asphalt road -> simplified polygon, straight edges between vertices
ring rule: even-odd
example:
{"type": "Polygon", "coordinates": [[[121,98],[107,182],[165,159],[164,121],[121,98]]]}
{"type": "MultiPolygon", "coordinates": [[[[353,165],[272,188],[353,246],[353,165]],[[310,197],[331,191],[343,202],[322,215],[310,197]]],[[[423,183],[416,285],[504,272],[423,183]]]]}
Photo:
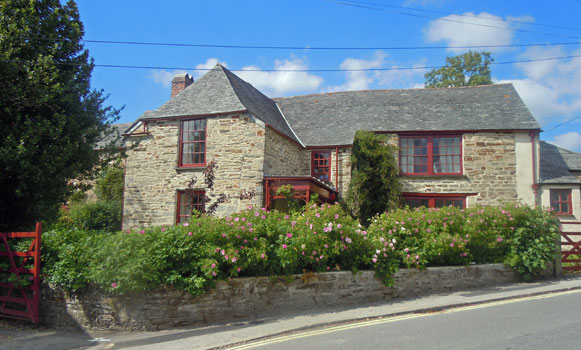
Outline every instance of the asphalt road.
{"type": "Polygon", "coordinates": [[[577,291],[569,292],[460,308],[428,314],[415,314],[376,320],[304,332],[242,345],[232,349],[255,349],[259,350],[272,349],[282,350],[291,349],[310,349],[325,350],[356,349],[360,350],[371,349],[500,349],[581,349],[581,293],[577,291]]]}

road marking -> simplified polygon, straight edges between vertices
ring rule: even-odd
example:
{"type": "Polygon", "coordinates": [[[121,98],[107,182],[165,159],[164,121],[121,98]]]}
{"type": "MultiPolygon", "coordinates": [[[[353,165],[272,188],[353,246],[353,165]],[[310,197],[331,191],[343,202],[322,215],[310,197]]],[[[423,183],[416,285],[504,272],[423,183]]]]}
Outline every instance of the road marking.
{"type": "Polygon", "coordinates": [[[108,339],[100,337],[100,338],[89,339],[88,342],[107,342],[111,340],[109,339],[108,339]]]}
{"type": "Polygon", "coordinates": [[[232,347],[227,347],[227,349],[234,350],[244,350],[266,345],[273,344],[289,340],[299,339],[308,337],[364,327],[378,324],[382,324],[417,318],[456,312],[472,310],[501,305],[515,303],[523,301],[538,300],[558,296],[579,293],[581,293],[581,290],[572,290],[570,291],[565,291],[526,297],[489,302],[485,302],[481,304],[457,307],[428,313],[416,313],[376,319],[354,323],[309,331],[301,332],[296,334],[286,335],[276,337],[257,341],[232,347]]]}

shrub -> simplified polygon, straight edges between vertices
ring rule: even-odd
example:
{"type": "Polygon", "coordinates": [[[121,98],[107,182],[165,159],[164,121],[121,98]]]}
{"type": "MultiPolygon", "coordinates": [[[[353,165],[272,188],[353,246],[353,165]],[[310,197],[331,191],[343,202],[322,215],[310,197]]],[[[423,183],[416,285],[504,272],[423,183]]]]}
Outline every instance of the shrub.
{"type": "Polygon", "coordinates": [[[102,236],[93,232],[73,227],[68,227],[64,226],[54,227],[50,230],[46,231],[42,234],[42,271],[45,281],[58,285],[68,290],[76,290],[85,287],[91,280],[89,276],[89,267],[94,263],[93,256],[98,247],[102,236]]]}
{"type": "Polygon", "coordinates": [[[412,210],[399,209],[390,213],[383,214],[375,218],[368,229],[373,236],[385,232],[398,242],[398,252],[402,266],[422,268],[428,266],[479,264],[486,263],[505,263],[519,273],[527,281],[532,280],[555,259],[556,243],[558,239],[559,223],[555,216],[539,208],[509,204],[498,207],[475,207],[464,210],[452,207],[433,209],[420,208],[412,210]]]}
{"type": "Polygon", "coordinates": [[[241,276],[267,276],[339,270],[375,269],[376,275],[388,285],[392,283],[391,276],[400,266],[417,268],[442,265],[465,265],[474,262],[505,262],[529,280],[537,276],[555,256],[555,245],[558,223],[550,213],[527,207],[513,206],[461,209],[450,207],[434,209],[397,210],[374,217],[367,230],[337,205],[311,205],[303,211],[288,214],[251,208],[225,218],[206,216],[193,216],[191,222],[175,226],[159,227],[111,233],[97,232],[64,225],[47,232],[44,237],[43,261],[49,280],[73,291],[91,282],[110,292],[121,294],[153,289],[165,284],[197,296],[213,285],[215,280],[241,276]]]}
{"type": "Polygon", "coordinates": [[[122,202],[123,198],[124,182],[124,169],[119,166],[112,166],[104,169],[101,173],[95,184],[95,193],[98,199],[104,201],[122,202]]]}
{"type": "Polygon", "coordinates": [[[511,209],[514,224],[512,234],[508,237],[509,243],[508,253],[505,259],[505,263],[519,273],[525,281],[531,281],[537,278],[542,271],[548,267],[548,263],[557,258],[558,254],[556,247],[556,242],[558,242],[560,235],[558,219],[549,212],[524,206],[516,206],[511,209]]]}
{"type": "Polygon", "coordinates": [[[352,165],[352,174],[346,201],[353,215],[367,225],[373,216],[391,209],[398,207],[400,198],[400,184],[398,178],[399,173],[397,161],[395,157],[397,153],[396,148],[388,143],[385,135],[380,135],[366,131],[358,131],[355,135],[351,159],[352,165]]]}
{"type": "Polygon", "coordinates": [[[383,214],[375,218],[368,229],[374,236],[381,232],[385,232],[397,242],[399,256],[403,266],[421,268],[427,266],[450,265],[461,265],[470,263],[470,256],[466,248],[469,239],[463,235],[463,213],[458,209],[451,206],[439,209],[433,209],[419,208],[414,210],[398,209],[392,212],[383,214]]]}
{"type": "Polygon", "coordinates": [[[67,216],[72,223],[82,229],[89,230],[96,230],[106,232],[112,232],[120,230],[121,226],[121,215],[122,207],[120,202],[112,201],[98,201],[93,203],[85,203],[74,205],[72,205],[65,217],[61,216],[60,222],[67,221],[67,216]]]}

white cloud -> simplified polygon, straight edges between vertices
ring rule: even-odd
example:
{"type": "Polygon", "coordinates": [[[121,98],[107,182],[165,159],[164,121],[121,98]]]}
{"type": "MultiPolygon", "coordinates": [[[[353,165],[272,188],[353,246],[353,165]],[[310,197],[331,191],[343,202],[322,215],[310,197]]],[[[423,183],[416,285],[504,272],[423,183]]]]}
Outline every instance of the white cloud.
{"type": "Polygon", "coordinates": [[[229,67],[228,66],[226,62],[222,62],[217,58],[208,58],[205,63],[203,63],[196,65],[196,69],[193,74],[194,79],[196,79],[207,73],[207,70],[211,69],[218,63],[219,63],[225,67],[229,67]]]}
{"type": "Polygon", "coordinates": [[[425,66],[425,58],[421,62],[410,65],[413,69],[398,70],[399,65],[391,65],[392,70],[376,72],[375,76],[377,77],[379,85],[386,88],[411,88],[424,87],[423,82],[424,76],[427,71],[428,70],[419,68],[425,66]]]}
{"type": "MultiPolygon", "coordinates": [[[[375,80],[375,75],[367,71],[348,71],[346,74],[346,81],[343,85],[331,86],[327,90],[331,92],[336,91],[344,91],[363,90],[368,89],[375,80]]],[[[353,58],[348,58],[343,61],[340,66],[341,69],[350,70],[365,69],[378,68],[382,66],[387,56],[387,54],[381,51],[376,51],[373,59],[369,60],[353,58]]]]}
{"type": "Polygon", "coordinates": [[[170,71],[162,70],[153,70],[150,74],[150,78],[156,83],[162,84],[165,87],[169,87],[174,76],[179,73],[185,73],[185,71],[181,70],[170,71]]]}
{"type": "Polygon", "coordinates": [[[577,132],[569,132],[564,134],[555,136],[553,140],[548,140],[548,142],[554,144],[559,147],[577,152],[581,152],[581,134],[577,132]]]}
{"type": "Polygon", "coordinates": [[[496,83],[512,83],[520,96],[533,115],[541,125],[547,124],[556,113],[557,115],[564,114],[567,110],[566,106],[561,104],[559,94],[553,89],[536,80],[526,78],[528,79],[504,80],[496,81],[496,83]]]}
{"type": "Polygon", "coordinates": [[[261,68],[254,66],[246,66],[242,68],[248,71],[240,71],[236,72],[237,75],[254,86],[256,88],[267,95],[272,97],[292,94],[312,92],[316,91],[323,82],[323,78],[306,72],[291,72],[283,70],[304,70],[309,68],[303,59],[295,58],[291,59],[275,60],[275,71],[271,72],[259,71],[253,71],[261,68]]]}
{"type": "MultiPolygon", "coordinates": [[[[374,53],[374,57],[368,60],[357,58],[346,58],[341,64],[339,68],[349,70],[381,68],[388,65],[392,70],[370,71],[358,71],[346,72],[346,82],[340,85],[331,86],[326,89],[330,92],[343,91],[365,90],[371,88],[373,83],[383,88],[398,88],[423,87],[423,77],[426,71],[425,69],[399,69],[401,66],[393,62],[386,61],[389,55],[382,51],[378,51],[374,53]]],[[[420,61],[410,66],[418,68],[425,65],[425,58],[420,61]]]]}
{"type": "MultiPolygon", "coordinates": [[[[573,59],[542,61],[515,64],[525,75],[525,79],[507,80],[503,82],[512,82],[524,101],[541,125],[545,125],[550,122],[558,122],[573,116],[581,115],[581,68],[581,58],[571,58],[573,59]]],[[[527,49],[518,59],[538,59],[581,54],[581,48],[574,52],[566,52],[560,47],[543,48],[535,47],[527,49]]]]}
{"type": "MultiPolygon", "coordinates": [[[[471,12],[466,12],[462,16],[456,15],[451,15],[443,17],[437,20],[431,21],[428,27],[425,31],[427,41],[432,42],[445,41],[450,46],[466,46],[489,45],[506,45],[511,43],[514,33],[509,24],[500,17],[484,12],[477,15],[471,12]]],[[[466,51],[464,49],[450,49],[451,51],[458,52],[466,51]]],[[[491,51],[499,51],[498,48],[485,49],[491,51]]]]}
{"type": "MultiPolygon", "coordinates": [[[[165,70],[152,70],[149,77],[156,83],[161,84],[165,87],[169,87],[171,84],[171,82],[175,75],[181,73],[187,73],[183,70],[175,70],[171,71],[165,70]]],[[[207,70],[213,68],[219,61],[223,66],[227,67],[227,64],[224,62],[220,62],[218,58],[208,58],[205,63],[202,63],[195,66],[196,70],[192,73],[191,73],[195,80],[205,74],[207,70]]]]}

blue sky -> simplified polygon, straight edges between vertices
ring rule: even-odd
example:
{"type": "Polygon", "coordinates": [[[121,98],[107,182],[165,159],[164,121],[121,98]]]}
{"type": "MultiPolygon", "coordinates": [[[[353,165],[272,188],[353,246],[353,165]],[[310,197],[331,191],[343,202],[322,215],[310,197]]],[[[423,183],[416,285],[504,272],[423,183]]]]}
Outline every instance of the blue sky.
{"type": "Polygon", "coordinates": [[[138,45],[86,42],[86,46],[97,65],[114,65],[160,67],[156,69],[95,67],[91,86],[110,95],[106,103],[119,108],[124,106],[119,122],[133,122],[145,111],[155,109],[169,99],[171,79],[175,73],[186,71],[197,78],[204,73],[199,69],[210,68],[218,61],[232,70],[251,69],[256,71],[234,72],[268,95],[272,97],[360,89],[422,88],[426,70],[420,67],[443,66],[446,57],[458,54],[468,50],[451,48],[484,45],[502,46],[487,49],[500,64],[491,66],[493,79],[498,82],[512,82],[530,110],[545,130],[540,138],[581,153],[581,11],[581,0],[530,1],[422,0],[202,0],[142,1],[78,0],[81,18],[85,26],[85,39],[95,41],[119,41],[219,45],[265,46],[293,46],[301,49],[252,49],[138,45]],[[279,70],[378,69],[389,70],[356,72],[285,72],[279,70]],[[308,47],[377,48],[368,50],[315,50],[308,47]],[[513,46],[539,43],[560,43],[552,46],[513,46]],[[534,60],[569,56],[580,56],[566,59],[538,61],[534,60]],[[441,47],[434,49],[400,49],[404,47],[441,47]],[[504,63],[531,60],[527,63],[504,63]],[[255,70],[276,70],[271,72],[255,70]]]}

